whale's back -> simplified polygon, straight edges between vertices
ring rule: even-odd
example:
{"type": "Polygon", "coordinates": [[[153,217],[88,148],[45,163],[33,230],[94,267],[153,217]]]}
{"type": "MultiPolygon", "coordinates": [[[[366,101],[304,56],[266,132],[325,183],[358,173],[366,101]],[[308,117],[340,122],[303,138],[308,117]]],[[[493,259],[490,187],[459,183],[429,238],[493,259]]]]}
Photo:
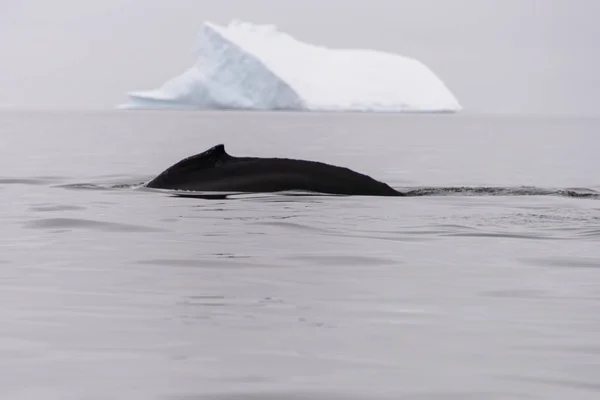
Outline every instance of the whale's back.
{"type": "Polygon", "coordinates": [[[202,191],[254,192],[305,191],[334,194],[363,195],[398,196],[402,194],[384,183],[346,168],[313,161],[279,158],[233,157],[227,154],[222,143],[204,152],[184,159],[170,167],[148,183],[146,187],[157,188],[202,191]]]}

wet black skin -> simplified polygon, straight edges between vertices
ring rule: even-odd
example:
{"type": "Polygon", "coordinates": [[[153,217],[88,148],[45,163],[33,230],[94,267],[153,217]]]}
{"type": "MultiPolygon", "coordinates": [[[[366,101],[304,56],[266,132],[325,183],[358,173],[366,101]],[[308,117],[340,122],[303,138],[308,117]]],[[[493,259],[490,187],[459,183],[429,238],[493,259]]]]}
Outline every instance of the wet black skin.
{"type": "Polygon", "coordinates": [[[210,192],[248,192],[253,193],[291,191],[306,191],[326,194],[380,196],[404,196],[404,194],[368,176],[348,169],[319,162],[280,158],[234,157],[227,154],[222,143],[204,152],[187,158],[175,164],[145,185],[150,188],[171,189],[210,192]]]}

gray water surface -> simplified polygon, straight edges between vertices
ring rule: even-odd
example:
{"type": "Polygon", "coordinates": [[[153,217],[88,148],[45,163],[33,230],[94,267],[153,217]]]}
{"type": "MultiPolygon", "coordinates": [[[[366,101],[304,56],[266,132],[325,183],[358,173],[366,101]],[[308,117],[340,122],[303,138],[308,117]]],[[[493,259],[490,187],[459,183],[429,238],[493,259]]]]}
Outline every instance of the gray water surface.
{"type": "Polygon", "coordinates": [[[600,119],[439,115],[312,114],[211,112],[13,112],[0,112],[2,138],[0,164],[0,399],[128,399],[192,400],[407,399],[412,400],[515,399],[600,399],[600,119]],[[177,161],[222,142],[230,154],[239,156],[290,157],[317,160],[352,168],[403,190],[420,190],[418,197],[398,198],[256,194],[209,200],[177,197],[137,186],[177,161]]]}

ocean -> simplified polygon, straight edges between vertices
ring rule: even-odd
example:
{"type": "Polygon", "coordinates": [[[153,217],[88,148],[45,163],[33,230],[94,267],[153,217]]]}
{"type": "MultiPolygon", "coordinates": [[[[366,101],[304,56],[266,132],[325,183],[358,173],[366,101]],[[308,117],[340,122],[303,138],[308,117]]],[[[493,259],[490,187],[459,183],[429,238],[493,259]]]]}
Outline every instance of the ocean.
{"type": "Polygon", "coordinates": [[[1,142],[0,163],[0,399],[234,400],[371,399],[444,400],[533,399],[599,399],[600,390],[600,118],[553,116],[431,115],[106,110],[102,111],[0,111],[1,142]],[[414,195],[395,198],[270,194],[242,194],[223,199],[182,198],[139,186],[175,162],[221,143],[234,156],[284,157],[308,159],[349,167],[414,195]]]}

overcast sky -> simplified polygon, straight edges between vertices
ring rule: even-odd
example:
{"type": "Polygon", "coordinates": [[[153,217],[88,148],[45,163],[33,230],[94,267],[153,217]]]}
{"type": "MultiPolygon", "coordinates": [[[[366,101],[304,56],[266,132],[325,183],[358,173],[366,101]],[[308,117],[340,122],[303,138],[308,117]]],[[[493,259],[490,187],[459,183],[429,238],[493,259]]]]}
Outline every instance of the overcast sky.
{"type": "Polygon", "coordinates": [[[334,47],[379,49],[413,57],[427,64],[448,86],[468,112],[495,113],[541,113],[598,114],[600,86],[600,0],[210,0],[0,0],[0,106],[44,108],[110,108],[125,101],[125,91],[155,88],[192,65],[197,34],[204,20],[225,24],[232,18],[277,25],[280,29],[303,41],[334,47]]]}

